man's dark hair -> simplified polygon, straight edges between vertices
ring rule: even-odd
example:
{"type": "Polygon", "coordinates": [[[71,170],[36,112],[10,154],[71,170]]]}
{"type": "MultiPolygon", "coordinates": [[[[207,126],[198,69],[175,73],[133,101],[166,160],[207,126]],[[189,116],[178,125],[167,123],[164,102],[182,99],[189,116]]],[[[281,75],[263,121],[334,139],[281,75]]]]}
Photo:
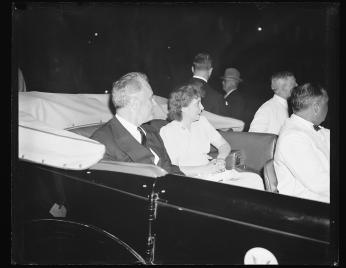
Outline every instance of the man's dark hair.
{"type": "Polygon", "coordinates": [[[196,55],[193,61],[194,68],[197,70],[209,70],[211,67],[212,69],[212,60],[211,56],[207,53],[200,53],[196,55]]]}
{"type": "Polygon", "coordinates": [[[271,80],[282,79],[284,79],[288,77],[294,77],[294,74],[292,72],[286,71],[282,71],[274,73],[271,77],[271,80]]]}
{"type": "Polygon", "coordinates": [[[168,103],[168,115],[169,119],[174,120],[181,121],[182,119],[182,107],[186,107],[190,104],[193,99],[196,99],[201,97],[201,93],[200,89],[197,85],[193,84],[188,84],[179,88],[171,93],[170,96],[168,103]]]}
{"type": "Polygon", "coordinates": [[[301,85],[294,88],[289,99],[289,102],[292,108],[293,112],[297,112],[305,109],[309,107],[314,99],[314,98],[319,97],[324,95],[323,89],[324,90],[325,90],[322,86],[318,84],[309,83],[305,83],[301,85]]]}
{"type": "Polygon", "coordinates": [[[200,97],[202,98],[204,97],[206,93],[204,89],[203,90],[203,85],[204,85],[202,81],[198,80],[192,80],[194,81],[190,82],[190,85],[192,85],[196,87],[200,90],[200,97]]]}

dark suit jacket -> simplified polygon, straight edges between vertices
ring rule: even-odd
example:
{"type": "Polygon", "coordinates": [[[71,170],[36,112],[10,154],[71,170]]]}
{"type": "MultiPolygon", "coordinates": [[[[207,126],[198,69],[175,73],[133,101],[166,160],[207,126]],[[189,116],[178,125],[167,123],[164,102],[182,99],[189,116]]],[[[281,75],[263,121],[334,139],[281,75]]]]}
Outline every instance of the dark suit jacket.
{"type": "Polygon", "coordinates": [[[244,98],[242,94],[239,90],[235,90],[224,99],[225,100],[225,104],[228,109],[228,115],[235,118],[240,119],[244,118],[245,114],[244,113],[246,107],[245,106],[245,102],[244,98]]]}
{"type": "Polygon", "coordinates": [[[202,105],[203,105],[205,110],[219,115],[222,115],[222,108],[224,101],[222,94],[218,92],[210,86],[204,80],[197,78],[192,77],[189,82],[190,83],[194,83],[198,82],[202,83],[202,90],[203,90],[205,94],[203,98],[201,100],[202,105]]]}
{"type": "MultiPolygon", "coordinates": [[[[134,162],[150,164],[154,164],[153,160],[154,156],[149,149],[139,143],[123,126],[116,117],[114,117],[100,128],[94,132],[94,134],[90,138],[96,140],[105,145],[106,151],[103,159],[109,160],[129,162],[134,162]]],[[[170,173],[182,174],[178,167],[172,165],[169,157],[164,146],[164,144],[158,132],[152,126],[145,124],[141,126],[146,132],[147,145],[158,155],[160,161],[156,164],[170,173]]]]}
{"type": "Polygon", "coordinates": [[[250,119],[250,115],[251,111],[248,110],[248,104],[247,100],[245,96],[241,91],[241,90],[237,89],[230,94],[225,98],[224,97],[224,102],[222,115],[230,117],[241,120],[245,123],[244,131],[247,131],[250,119]]]}

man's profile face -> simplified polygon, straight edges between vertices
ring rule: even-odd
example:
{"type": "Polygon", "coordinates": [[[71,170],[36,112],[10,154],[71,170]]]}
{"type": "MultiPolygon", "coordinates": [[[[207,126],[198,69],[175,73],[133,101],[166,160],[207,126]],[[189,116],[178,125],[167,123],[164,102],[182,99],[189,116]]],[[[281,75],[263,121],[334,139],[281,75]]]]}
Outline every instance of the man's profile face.
{"type": "Polygon", "coordinates": [[[322,123],[325,119],[327,115],[328,111],[328,95],[326,91],[324,89],[323,91],[323,96],[320,97],[319,104],[319,108],[320,106],[317,116],[317,123],[318,125],[322,123]]]}
{"type": "Polygon", "coordinates": [[[288,76],[290,77],[281,78],[272,80],[272,89],[276,89],[276,94],[286,99],[288,99],[291,95],[293,88],[297,86],[296,80],[294,76],[288,76]]]}
{"type": "Polygon", "coordinates": [[[222,82],[223,89],[226,93],[233,89],[237,89],[239,82],[239,80],[230,78],[226,79],[223,79],[222,82]]]}
{"type": "Polygon", "coordinates": [[[149,121],[153,119],[153,92],[148,82],[144,80],[141,80],[142,86],[142,91],[141,91],[139,96],[140,100],[140,104],[138,110],[138,115],[140,123],[142,124],[149,121]]]}
{"type": "Polygon", "coordinates": [[[287,97],[288,98],[290,97],[292,92],[293,88],[297,86],[296,80],[294,76],[290,76],[285,79],[284,88],[285,94],[287,97]]]}

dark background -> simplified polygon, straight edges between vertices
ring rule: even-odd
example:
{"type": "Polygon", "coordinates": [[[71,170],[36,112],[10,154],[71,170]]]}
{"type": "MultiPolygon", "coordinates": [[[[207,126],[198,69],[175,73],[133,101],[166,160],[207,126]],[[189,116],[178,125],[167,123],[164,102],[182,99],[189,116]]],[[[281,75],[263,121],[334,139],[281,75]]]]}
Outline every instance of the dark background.
{"type": "Polygon", "coordinates": [[[173,87],[189,79],[191,75],[191,64],[194,56],[200,52],[209,52],[214,60],[214,69],[210,82],[215,89],[221,90],[221,77],[226,67],[235,67],[239,70],[244,81],[241,85],[259,105],[274,94],[270,89],[270,77],[274,72],[288,70],[295,74],[298,84],[310,81],[318,82],[327,87],[330,97],[338,96],[339,78],[339,3],[232,3],[200,4],[157,3],[153,4],[136,2],[131,4],[117,3],[42,3],[30,4],[16,3],[12,5],[12,39],[13,59],[23,73],[28,90],[68,93],[103,93],[111,88],[112,82],[127,72],[140,71],[148,75],[154,94],[167,97],[173,87]],[[258,31],[258,27],[262,27],[262,31],[258,31]]]}

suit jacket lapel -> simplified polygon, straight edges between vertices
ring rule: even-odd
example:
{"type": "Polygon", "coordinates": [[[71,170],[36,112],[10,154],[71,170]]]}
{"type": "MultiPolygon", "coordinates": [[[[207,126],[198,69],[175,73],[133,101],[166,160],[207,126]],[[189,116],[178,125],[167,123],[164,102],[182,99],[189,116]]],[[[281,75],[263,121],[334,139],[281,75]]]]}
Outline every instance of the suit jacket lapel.
{"type": "Polygon", "coordinates": [[[159,158],[159,160],[158,165],[161,166],[161,162],[163,154],[163,152],[160,146],[164,146],[164,144],[160,144],[160,142],[157,137],[156,137],[154,133],[153,133],[147,129],[143,127],[146,131],[147,135],[146,134],[147,139],[147,143],[150,148],[156,153],[159,158]]]}
{"type": "Polygon", "coordinates": [[[111,128],[113,135],[115,144],[117,142],[118,147],[124,152],[135,162],[153,164],[152,158],[153,154],[145,147],[138,142],[123,126],[117,119],[118,118],[114,117],[111,122],[111,128]]]}

